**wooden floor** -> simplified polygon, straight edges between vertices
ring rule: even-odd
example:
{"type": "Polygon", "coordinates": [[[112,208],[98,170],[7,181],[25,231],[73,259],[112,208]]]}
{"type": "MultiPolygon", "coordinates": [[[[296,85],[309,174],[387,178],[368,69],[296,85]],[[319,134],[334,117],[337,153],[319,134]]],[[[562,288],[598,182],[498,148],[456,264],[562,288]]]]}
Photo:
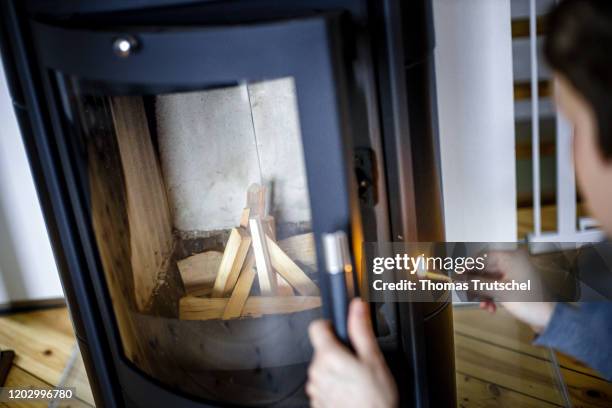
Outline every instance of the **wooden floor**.
{"type": "MultiPolygon", "coordinates": [[[[77,400],[58,406],[63,407],[92,407],[94,403],[81,360],[79,355],[73,370],[63,375],[75,347],[75,339],[66,308],[57,308],[42,311],[32,312],[0,317],[0,349],[9,349],[14,351],[16,355],[13,365],[4,387],[16,387],[33,386],[39,388],[43,388],[56,385],[65,377],[65,386],[76,387],[77,400]]],[[[20,403],[0,404],[3,407],[47,407],[47,403],[33,403],[20,403]]]]}
{"type": "Polygon", "coordinates": [[[550,350],[530,345],[534,335],[530,328],[516,320],[502,309],[493,315],[470,306],[455,307],[454,314],[458,407],[543,407],[566,406],[563,387],[573,407],[612,407],[612,383],[603,380],[597,373],[573,359],[559,354],[555,354],[558,366],[551,362],[550,350]],[[562,377],[562,383],[557,380],[562,377]]]}
{"type": "MultiPolygon", "coordinates": [[[[479,407],[551,407],[566,405],[562,388],[566,386],[568,395],[574,407],[612,407],[612,384],[600,378],[596,373],[572,359],[562,356],[557,357],[559,365],[556,371],[548,350],[530,345],[533,335],[529,328],[515,320],[502,310],[493,315],[472,307],[459,306],[454,312],[458,406],[466,408],[479,407]],[[563,384],[558,383],[557,374],[563,378],[563,384]]],[[[76,386],[78,399],[61,407],[91,407],[93,402],[80,360],[67,376],[64,371],[76,344],[65,307],[48,310],[0,317],[0,348],[15,350],[16,358],[5,387],[34,386],[41,387],[56,385],[63,379],[66,386],[76,386]]],[[[4,407],[45,407],[45,404],[0,404],[4,407]]]]}

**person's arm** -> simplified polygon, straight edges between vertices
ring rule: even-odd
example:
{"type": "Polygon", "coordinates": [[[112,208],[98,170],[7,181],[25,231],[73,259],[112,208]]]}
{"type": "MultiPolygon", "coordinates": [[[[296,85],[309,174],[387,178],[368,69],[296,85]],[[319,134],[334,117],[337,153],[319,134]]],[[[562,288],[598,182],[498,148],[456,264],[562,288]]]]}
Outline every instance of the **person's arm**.
{"type": "Polygon", "coordinates": [[[612,380],[612,302],[600,302],[598,303],[584,303],[576,305],[563,303],[558,303],[555,307],[549,323],[533,343],[537,345],[548,346],[574,357],[600,372],[607,380],[612,380]]]}

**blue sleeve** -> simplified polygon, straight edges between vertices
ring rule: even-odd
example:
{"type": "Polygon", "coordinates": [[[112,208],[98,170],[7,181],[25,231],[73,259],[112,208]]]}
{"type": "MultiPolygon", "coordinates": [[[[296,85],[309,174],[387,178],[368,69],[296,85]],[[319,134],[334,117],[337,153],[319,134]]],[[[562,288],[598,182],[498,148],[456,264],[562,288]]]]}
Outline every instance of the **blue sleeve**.
{"type": "Polygon", "coordinates": [[[547,327],[533,344],[548,346],[574,357],[598,371],[608,380],[612,379],[612,302],[598,302],[596,303],[582,303],[577,305],[562,303],[557,304],[547,327]]]}

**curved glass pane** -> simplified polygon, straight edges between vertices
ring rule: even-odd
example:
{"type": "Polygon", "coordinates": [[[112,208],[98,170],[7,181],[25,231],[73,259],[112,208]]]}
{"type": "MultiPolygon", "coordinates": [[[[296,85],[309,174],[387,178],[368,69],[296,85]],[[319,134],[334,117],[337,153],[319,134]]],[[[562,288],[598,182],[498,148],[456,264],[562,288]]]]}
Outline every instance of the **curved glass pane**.
{"type": "Polygon", "coordinates": [[[175,390],[210,400],[239,405],[307,404],[303,388],[312,351],[306,333],[309,322],[320,315],[321,305],[317,281],[316,258],[293,78],[287,78],[193,92],[137,95],[109,95],[105,87],[72,78],[63,78],[67,90],[66,119],[79,143],[85,167],[83,177],[90,200],[91,220],[125,355],[139,369],[175,390]]]}

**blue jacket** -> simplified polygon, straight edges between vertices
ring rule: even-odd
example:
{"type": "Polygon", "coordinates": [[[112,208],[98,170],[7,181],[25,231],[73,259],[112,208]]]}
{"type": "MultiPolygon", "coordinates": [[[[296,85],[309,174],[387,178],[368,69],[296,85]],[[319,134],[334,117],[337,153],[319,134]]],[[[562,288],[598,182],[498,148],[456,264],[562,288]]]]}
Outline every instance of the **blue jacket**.
{"type": "Polygon", "coordinates": [[[537,345],[548,346],[574,357],[600,372],[607,380],[612,380],[612,302],[603,301],[575,304],[557,303],[550,321],[547,327],[534,342],[537,345]]]}

